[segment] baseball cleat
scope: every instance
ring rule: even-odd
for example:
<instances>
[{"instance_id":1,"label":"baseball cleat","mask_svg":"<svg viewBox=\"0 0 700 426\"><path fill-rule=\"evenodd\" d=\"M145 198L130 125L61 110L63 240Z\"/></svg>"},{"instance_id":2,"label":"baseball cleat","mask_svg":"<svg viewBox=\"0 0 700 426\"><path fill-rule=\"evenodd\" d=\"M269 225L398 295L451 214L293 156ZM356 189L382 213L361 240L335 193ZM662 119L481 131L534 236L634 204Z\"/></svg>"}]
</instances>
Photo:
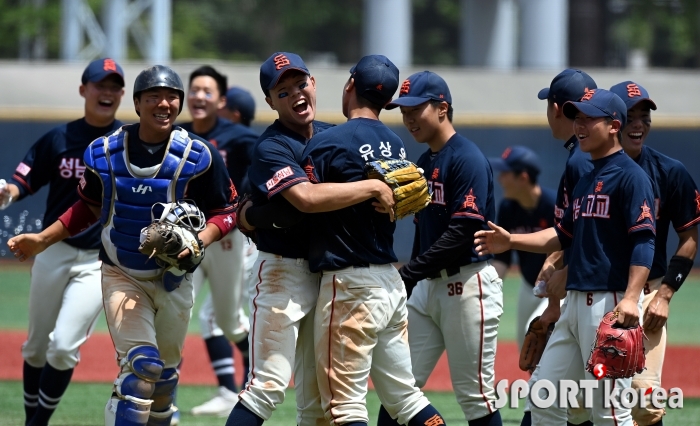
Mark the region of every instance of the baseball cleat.
<instances>
[{"instance_id":1,"label":"baseball cleat","mask_svg":"<svg viewBox=\"0 0 700 426\"><path fill-rule=\"evenodd\" d=\"M227 417L230 413L238 401L237 394L222 386L218 388L218 395L206 402L198 406L194 407L191 411L192 415L215 415L221 417Z\"/></svg>"}]
</instances>

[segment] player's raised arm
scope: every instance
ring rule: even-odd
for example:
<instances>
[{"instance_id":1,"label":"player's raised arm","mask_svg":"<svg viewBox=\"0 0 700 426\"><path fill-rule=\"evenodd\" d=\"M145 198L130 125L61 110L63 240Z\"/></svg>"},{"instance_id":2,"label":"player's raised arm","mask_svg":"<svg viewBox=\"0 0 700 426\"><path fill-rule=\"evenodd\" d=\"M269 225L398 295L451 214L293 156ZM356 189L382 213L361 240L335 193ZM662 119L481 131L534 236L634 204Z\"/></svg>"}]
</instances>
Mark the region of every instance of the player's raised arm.
<instances>
[{"instance_id":1,"label":"player's raised arm","mask_svg":"<svg viewBox=\"0 0 700 426\"><path fill-rule=\"evenodd\" d=\"M548 228L544 230L528 234L511 234L504 229L489 221L488 226L493 230L489 231L479 231L474 234L475 240L476 250L479 255L496 254L512 249L538 253L549 253L561 249L561 244L556 231L552 228Z\"/></svg>"}]
</instances>

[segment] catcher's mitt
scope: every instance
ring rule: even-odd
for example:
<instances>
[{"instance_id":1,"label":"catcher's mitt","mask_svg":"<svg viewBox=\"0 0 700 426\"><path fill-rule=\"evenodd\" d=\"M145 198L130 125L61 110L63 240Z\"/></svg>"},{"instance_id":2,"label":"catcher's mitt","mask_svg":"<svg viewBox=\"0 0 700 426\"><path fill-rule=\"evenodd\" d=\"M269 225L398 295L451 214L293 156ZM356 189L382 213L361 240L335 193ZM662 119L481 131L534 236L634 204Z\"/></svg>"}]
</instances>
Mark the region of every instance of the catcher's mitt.
<instances>
[{"instance_id":1,"label":"catcher's mitt","mask_svg":"<svg viewBox=\"0 0 700 426\"><path fill-rule=\"evenodd\" d=\"M431 195L428 189L427 181L423 175L423 170L419 168L412 162L405 160L386 160L382 159L368 162L365 166L365 171L368 178L373 179L379 179L383 181L393 189L395 203L394 212L397 220L421 210L428 205L431 199Z\"/></svg>"},{"instance_id":2,"label":"catcher's mitt","mask_svg":"<svg viewBox=\"0 0 700 426\"><path fill-rule=\"evenodd\" d=\"M239 197L236 208L237 227L243 235L250 239L253 243L257 244L257 234L255 229L253 230L244 227L241 220L242 216L242 210L246 203L251 202L251 195L247 193Z\"/></svg>"},{"instance_id":3,"label":"catcher's mitt","mask_svg":"<svg viewBox=\"0 0 700 426\"><path fill-rule=\"evenodd\" d=\"M161 207L165 210L157 221L152 213L153 222L141 230L139 251L151 258L155 256L157 264L164 268L172 268L187 272L193 272L204 257L204 244L198 237L198 233L206 226L203 216L196 206L187 202L180 201L175 203L156 203L153 207ZM182 259L178 259L178 255L185 249L189 249L190 255Z\"/></svg>"},{"instance_id":4,"label":"catcher's mitt","mask_svg":"<svg viewBox=\"0 0 700 426\"><path fill-rule=\"evenodd\" d=\"M521 349L519 361L519 368L523 371L528 371L532 373L539 362L543 353L548 340L551 335L555 324L551 323L545 330L539 316L536 316L530 323Z\"/></svg>"},{"instance_id":5,"label":"catcher's mitt","mask_svg":"<svg viewBox=\"0 0 700 426\"><path fill-rule=\"evenodd\" d=\"M594 369L597 364L605 365L606 377L614 379L621 378L629 378L644 370L645 361L644 346L643 342L644 334L640 325L628 328L620 326L617 322L618 312L608 312L603 318L598 328L592 350L585 369L595 375Z\"/></svg>"}]
</instances>

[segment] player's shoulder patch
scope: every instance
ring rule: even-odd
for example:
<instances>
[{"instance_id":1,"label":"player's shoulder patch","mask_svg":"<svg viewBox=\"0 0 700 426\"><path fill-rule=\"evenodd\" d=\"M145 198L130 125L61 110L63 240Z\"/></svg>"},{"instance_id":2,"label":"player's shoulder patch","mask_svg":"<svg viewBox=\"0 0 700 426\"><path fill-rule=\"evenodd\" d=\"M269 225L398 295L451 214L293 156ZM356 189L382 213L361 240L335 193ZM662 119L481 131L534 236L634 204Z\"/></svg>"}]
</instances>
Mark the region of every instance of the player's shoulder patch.
<instances>
[{"instance_id":1,"label":"player's shoulder patch","mask_svg":"<svg viewBox=\"0 0 700 426\"><path fill-rule=\"evenodd\" d=\"M280 169L276 171L271 179L266 182L266 187L268 191L274 188L281 180L285 178L293 175L293 172L290 166L285 167Z\"/></svg>"}]
</instances>

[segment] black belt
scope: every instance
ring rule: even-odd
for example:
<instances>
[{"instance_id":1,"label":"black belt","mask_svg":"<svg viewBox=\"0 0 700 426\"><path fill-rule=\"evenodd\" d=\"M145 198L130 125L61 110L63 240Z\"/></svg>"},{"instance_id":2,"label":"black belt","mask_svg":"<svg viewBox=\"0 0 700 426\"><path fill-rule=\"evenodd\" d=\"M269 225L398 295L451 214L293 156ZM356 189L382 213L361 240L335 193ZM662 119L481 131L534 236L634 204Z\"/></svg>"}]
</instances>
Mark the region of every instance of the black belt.
<instances>
[{"instance_id":1,"label":"black belt","mask_svg":"<svg viewBox=\"0 0 700 426\"><path fill-rule=\"evenodd\" d=\"M443 278L442 271L446 271L446 276L448 277L459 274L461 269L460 267L455 267L453 268L448 268L434 272L434 273L428 275L427 279L434 279Z\"/></svg>"}]
</instances>

